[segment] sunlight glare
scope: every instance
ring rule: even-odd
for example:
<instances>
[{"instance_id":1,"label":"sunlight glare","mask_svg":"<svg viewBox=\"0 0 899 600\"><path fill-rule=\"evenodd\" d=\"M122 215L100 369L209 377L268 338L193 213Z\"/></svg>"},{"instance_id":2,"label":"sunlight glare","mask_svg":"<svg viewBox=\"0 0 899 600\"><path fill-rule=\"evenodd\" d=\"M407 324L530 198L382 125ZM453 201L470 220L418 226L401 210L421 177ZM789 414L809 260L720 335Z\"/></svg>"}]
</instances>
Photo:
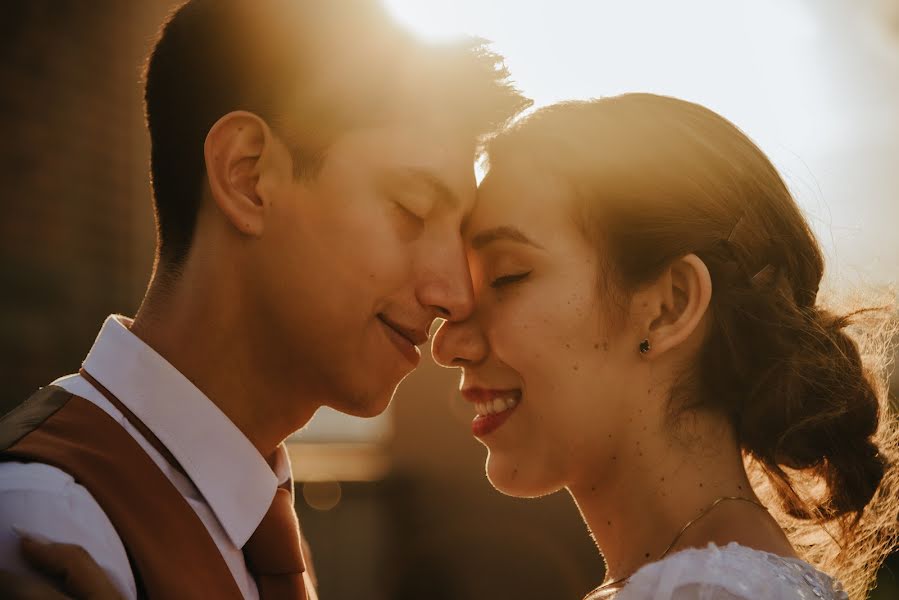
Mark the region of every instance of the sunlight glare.
<instances>
[{"instance_id":1,"label":"sunlight glare","mask_svg":"<svg viewBox=\"0 0 899 600\"><path fill-rule=\"evenodd\" d=\"M472 23L465 12L458 9L459 2L454 2L450 0L385 0L384 4L396 20L424 39L432 41L439 41L451 39L472 33L471 26L477 23Z\"/></svg>"}]
</instances>

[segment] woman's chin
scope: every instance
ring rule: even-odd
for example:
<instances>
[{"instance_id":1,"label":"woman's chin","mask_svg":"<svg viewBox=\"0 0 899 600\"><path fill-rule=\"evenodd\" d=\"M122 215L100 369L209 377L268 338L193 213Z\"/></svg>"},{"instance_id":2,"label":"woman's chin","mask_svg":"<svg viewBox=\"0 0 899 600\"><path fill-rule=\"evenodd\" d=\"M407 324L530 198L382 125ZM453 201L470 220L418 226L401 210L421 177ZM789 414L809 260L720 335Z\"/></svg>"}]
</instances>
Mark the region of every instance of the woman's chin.
<instances>
[{"instance_id":1,"label":"woman's chin","mask_svg":"<svg viewBox=\"0 0 899 600\"><path fill-rule=\"evenodd\" d=\"M558 491L563 485L528 469L528 465L519 462L505 461L488 455L486 467L486 474L489 482L496 490L505 495L521 498L530 498L544 496Z\"/></svg>"}]
</instances>

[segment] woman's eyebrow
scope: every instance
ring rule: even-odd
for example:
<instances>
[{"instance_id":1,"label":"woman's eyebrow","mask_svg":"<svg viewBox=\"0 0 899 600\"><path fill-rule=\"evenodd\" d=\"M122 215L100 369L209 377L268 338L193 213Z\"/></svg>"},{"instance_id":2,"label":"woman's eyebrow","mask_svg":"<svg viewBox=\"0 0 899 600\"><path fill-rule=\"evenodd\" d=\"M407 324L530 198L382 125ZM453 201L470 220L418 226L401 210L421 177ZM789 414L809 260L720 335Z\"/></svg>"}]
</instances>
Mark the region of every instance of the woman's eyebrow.
<instances>
[{"instance_id":1,"label":"woman's eyebrow","mask_svg":"<svg viewBox=\"0 0 899 600\"><path fill-rule=\"evenodd\" d=\"M542 250L544 248L532 240L517 228L510 226L501 226L482 231L473 236L471 244L473 249L479 250L492 243L500 241L510 241L525 244Z\"/></svg>"}]
</instances>

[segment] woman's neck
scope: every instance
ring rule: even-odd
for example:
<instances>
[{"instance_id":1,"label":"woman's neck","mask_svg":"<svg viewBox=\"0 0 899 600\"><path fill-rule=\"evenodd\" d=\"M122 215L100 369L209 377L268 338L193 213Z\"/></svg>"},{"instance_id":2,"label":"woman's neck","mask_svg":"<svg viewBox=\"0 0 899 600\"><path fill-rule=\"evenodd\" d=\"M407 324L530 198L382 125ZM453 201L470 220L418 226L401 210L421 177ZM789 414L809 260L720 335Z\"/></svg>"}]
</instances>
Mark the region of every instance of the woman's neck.
<instances>
[{"instance_id":1,"label":"woman's neck","mask_svg":"<svg viewBox=\"0 0 899 600\"><path fill-rule=\"evenodd\" d=\"M698 517L720 497L737 497L756 500L743 465L741 452L730 429L721 420L711 417L698 417L693 420L694 428L685 439L700 440L688 444L673 439L668 431L646 432L638 439L618 444L618 456L606 457L586 476L568 487L607 565L606 582L627 578L643 565L656 560L663 555L687 523ZM732 541L782 554L792 555L792 549L777 524L761 507L745 502L723 502L696 520L668 552L687 547L703 546L710 542L725 544Z\"/></svg>"}]
</instances>

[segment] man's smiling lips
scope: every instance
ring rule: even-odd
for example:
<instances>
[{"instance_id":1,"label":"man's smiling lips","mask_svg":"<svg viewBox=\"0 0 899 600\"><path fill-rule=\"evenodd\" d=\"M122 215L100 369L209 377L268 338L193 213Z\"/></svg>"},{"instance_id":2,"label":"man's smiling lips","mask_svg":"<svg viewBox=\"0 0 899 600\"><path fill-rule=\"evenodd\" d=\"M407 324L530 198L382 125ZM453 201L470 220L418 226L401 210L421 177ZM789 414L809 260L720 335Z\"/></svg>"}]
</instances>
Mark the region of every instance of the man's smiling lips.
<instances>
[{"instance_id":1,"label":"man's smiling lips","mask_svg":"<svg viewBox=\"0 0 899 600\"><path fill-rule=\"evenodd\" d=\"M417 346L428 342L428 328L417 329L405 327L391 320L383 314L379 314L378 318L384 326L388 337L394 344L400 352L413 366L417 366L421 358L421 352Z\"/></svg>"}]
</instances>

